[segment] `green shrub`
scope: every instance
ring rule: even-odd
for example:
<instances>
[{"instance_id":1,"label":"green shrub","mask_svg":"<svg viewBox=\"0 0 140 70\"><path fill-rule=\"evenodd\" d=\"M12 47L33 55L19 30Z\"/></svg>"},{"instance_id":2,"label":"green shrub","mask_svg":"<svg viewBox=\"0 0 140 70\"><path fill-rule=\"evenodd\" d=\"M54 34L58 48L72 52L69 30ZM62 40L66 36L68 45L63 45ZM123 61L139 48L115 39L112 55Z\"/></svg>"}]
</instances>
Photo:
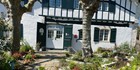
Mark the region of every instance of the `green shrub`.
<instances>
[{"instance_id":1,"label":"green shrub","mask_svg":"<svg viewBox=\"0 0 140 70\"><path fill-rule=\"evenodd\" d=\"M91 57L87 57L83 60L86 62L91 62L92 58Z\"/></svg>"},{"instance_id":2,"label":"green shrub","mask_svg":"<svg viewBox=\"0 0 140 70\"><path fill-rule=\"evenodd\" d=\"M41 67L41 66L37 69L40 70L45 70L45 67Z\"/></svg>"},{"instance_id":3,"label":"green shrub","mask_svg":"<svg viewBox=\"0 0 140 70\"><path fill-rule=\"evenodd\" d=\"M25 53L30 52L33 53L34 51L32 47L28 44L29 43L25 41L21 41L22 43L21 47L20 45L20 50L18 50L22 53ZM30 50L31 51L29 51L29 50Z\"/></svg>"},{"instance_id":4,"label":"green shrub","mask_svg":"<svg viewBox=\"0 0 140 70\"><path fill-rule=\"evenodd\" d=\"M5 52L4 51L3 56L7 63L8 62L14 61L15 62L16 61L13 56L11 56L10 52Z\"/></svg>"},{"instance_id":5,"label":"green shrub","mask_svg":"<svg viewBox=\"0 0 140 70\"><path fill-rule=\"evenodd\" d=\"M20 52L28 52L31 48L31 47L26 45L22 45L20 48Z\"/></svg>"},{"instance_id":6,"label":"green shrub","mask_svg":"<svg viewBox=\"0 0 140 70\"><path fill-rule=\"evenodd\" d=\"M103 52L102 55L102 57L107 58L108 56L108 52Z\"/></svg>"},{"instance_id":7,"label":"green shrub","mask_svg":"<svg viewBox=\"0 0 140 70\"><path fill-rule=\"evenodd\" d=\"M99 65L102 61L102 58L98 57L93 57L91 60L92 63L99 63Z\"/></svg>"},{"instance_id":8,"label":"green shrub","mask_svg":"<svg viewBox=\"0 0 140 70\"><path fill-rule=\"evenodd\" d=\"M69 64L68 64L71 70L72 69L76 66L76 63L73 62L69 62Z\"/></svg>"},{"instance_id":9,"label":"green shrub","mask_svg":"<svg viewBox=\"0 0 140 70\"><path fill-rule=\"evenodd\" d=\"M82 57L82 51L79 51L72 56L73 58L71 59L76 60L82 61L83 60Z\"/></svg>"},{"instance_id":10,"label":"green shrub","mask_svg":"<svg viewBox=\"0 0 140 70\"><path fill-rule=\"evenodd\" d=\"M26 55L25 58L26 59L32 60L33 59L31 54L30 53Z\"/></svg>"},{"instance_id":11,"label":"green shrub","mask_svg":"<svg viewBox=\"0 0 140 70\"><path fill-rule=\"evenodd\" d=\"M98 53L102 53L103 51L102 52L103 48L101 47L100 46L97 50Z\"/></svg>"},{"instance_id":12,"label":"green shrub","mask_svg":"<svg viewBox=\"0 0 140 70\"><path fill-rule=\"evenodd\" d=\"M0 69L3 70L12 70L8 62L7 63L5 59L2 60L0 60Z\"/></svg>"},{"instance_id":13,"label":"green shrub","mask_svg":"<svg viewBox=\"0 0 140 70\"><path fill-rule=\"evenodd\" d=\"M99 68L98 64L82 64L79 66L81 70L99 70Z\"/></svg>"},{"instance_id":14,"label":"green shrub","mask_svg":"<svg viewBox=\"0 0 140 70\"><path fill-rule=\"evenodd\" d=\"M131 52L131 48L130 48L128 43L126 42L120 45L120 46L115 49L119 52L131 53L129 52Z\"/></svg>"}]
</instances>

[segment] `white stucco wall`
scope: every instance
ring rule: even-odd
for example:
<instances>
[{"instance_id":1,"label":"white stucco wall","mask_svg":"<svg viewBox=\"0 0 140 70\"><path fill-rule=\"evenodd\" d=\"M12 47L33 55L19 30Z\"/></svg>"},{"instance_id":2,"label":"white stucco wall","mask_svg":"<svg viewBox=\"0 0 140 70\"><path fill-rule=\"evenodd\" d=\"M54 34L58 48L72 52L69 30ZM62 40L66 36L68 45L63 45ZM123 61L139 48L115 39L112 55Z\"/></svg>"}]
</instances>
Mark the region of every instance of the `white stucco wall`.
<instances>
[{"instance_id":1,"label":"white stucco wall","mask_svg":"<svg viewBox=\"0 0 140 70\"><path fill-rule=\"evenodd\" d=\"M2 16L1 12L3 12L4 17L8 16L5 14L7 14L7 10L5 6L4 5L0 3L0 17L2 17L1 14Z\"/></svg>"},{"instance_id":2,"label":"white stucco wall","mask_svg":"<svg viewBox=\"0 0 140 70\"><path fill-rule=\"evenodd\" d=\"M112 27L114 26L108 27L106 26L108 28L116 28L117 30L116 37L116 45L118 46L122 44L123 43L128 42L131 46L132 41L131 43L132 39L132 28L124 27ZM94 27L100 27L98 28L103 27L105 26L99 26L92 25L91 28L91 37L92 35L91 40L92 48L94 51L99 47L110 48L114 48L115 44L115 43L105 42L97 42L95 43L93 39L95 38L93 38L94 36ZM75 39L74 37L72 40L72 45L75 50L80 50L81 49L81 45L82 41L80 40L77 40L78 39L79 38ZM82 29L82 25L74 24L73 27L73 35L75 35L80 36L77 34L79 34L78 30L81 29ZM77 41L76 43L76 39Z\"/></svg>"},{"instance_id":3,"label":"white stucco wall","mask_svg":"<svg viewBox=\"0 0 140 70\"><path fill-rule=\"evenodd\" d=\"M35 2L35 4L34 4L32 12L28 12L23 14L21 22L22 25L23 23L23 39L27 41L31 46L35 48L36 44L37 32L37 22L44 22L44 18L38 15L42 14L41 13L41 9L42 11L40 2Z\"/></svg>"}]
</instances>

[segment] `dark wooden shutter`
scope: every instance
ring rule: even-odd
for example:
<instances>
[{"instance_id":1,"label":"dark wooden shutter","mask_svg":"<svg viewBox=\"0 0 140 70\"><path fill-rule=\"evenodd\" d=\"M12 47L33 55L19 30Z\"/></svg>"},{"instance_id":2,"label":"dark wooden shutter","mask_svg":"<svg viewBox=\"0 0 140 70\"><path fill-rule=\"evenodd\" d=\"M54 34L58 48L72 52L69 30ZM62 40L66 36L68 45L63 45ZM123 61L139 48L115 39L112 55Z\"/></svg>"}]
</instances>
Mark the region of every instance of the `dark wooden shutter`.
<instances>
[{"instance_id":1,"label":"dark wooden shutter","mask_svg":"<svg viewBox=\"0 0 140 70\"><path fill-rule=\"evenodd\" d=\"M115 28L111 29L111 31L110 42L116 42L116 32L117 30L118 29Z\"/></svg>"},{"instance_id":2,"label":"dark wooden shutter","mask_svg":"<svg viewBox=\"0 0 140 70\"><path fill-rule=\"evenodd\" d=\"M73 9L74 7L74 0L62 0L62 8L65 9Z\"/></svg>"},{"instance_id":3,"label":"dark wooden shutter","mask_svg":"<svg viewBox=\"0 0 140 70\"><path fill-rule=\"evenodd\" d=\"M78 30L79 32L79 40L82 40L82 29Z\"/></svg>"},{"instance_id":4,"label":"dark wooden shutter","mask_svg":"<svg viewBox=\"0 0 140 70\"><path fill-rule=\"evenodd\" d=\"M23 38L23 24L20 24L20 38Z\"/></svg>"},{"instance_id":5,"label":"dark wooden shutter","mask_svg":"<svg viewBox=\"0 0 140 70\"><path fill-rule=\"evenodd\" d=\"M110 1L109 4L109 12L115 13L116 5L114 4L117 4L113 1Z\"/></svg>"},{"instance_id":6,"label":"dark wooden shutter","mask_svg":"<svg viewBox=\"0 0 140 70\"><path fill-rule=\"evenodd\" d=\"M95 27L94 30L94 42L99 42L99 28Z\"/></svg>"}]
</instances>

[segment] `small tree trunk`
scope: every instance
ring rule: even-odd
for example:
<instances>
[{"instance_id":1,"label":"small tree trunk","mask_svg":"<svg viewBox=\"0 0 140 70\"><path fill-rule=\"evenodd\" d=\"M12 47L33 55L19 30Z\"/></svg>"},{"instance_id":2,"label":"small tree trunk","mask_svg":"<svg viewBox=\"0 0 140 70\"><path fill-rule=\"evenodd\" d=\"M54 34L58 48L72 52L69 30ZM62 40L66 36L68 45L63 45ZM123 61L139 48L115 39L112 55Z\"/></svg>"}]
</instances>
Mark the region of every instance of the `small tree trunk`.
<instances>
[{"instance_id":1,"label":"small tree trunk","mask_svg":"<svg viewBox=\"0 0 140 70\"><path fill-rule=\"evenodd\" d=\"M85 57L86 57L92 54L91 43L91 22L93 14L93 12L89 10L85 9L83 9L83 33L82 37L83 35L82 40L82 52L83 52L82 56Z\"/></svg>"},{"instance_id":2,"label":"small tree trunk","mask_svg":"<svg viewBox=\"0 0 140 70\"><path fill-rule=\"evenodd\" d=\"M12 24L13 22L13 49L11 50L15 51L18 51L20 46L20 30L19 32L20 28L20 18L18 17L13 16L15 17L12 18L13 20Z\"/></svg>"},{"instance_id":3,"label":"small tree trunk","mask_svg":"<svg viewBox=\"0 0 140 70\"><path fill-rule=\"evenodd\" d=\"M15 7L10 7L12 8L8 10L12 10L10 13L10 18L11 16L10 20L11 19L10 23L11 22L13 28L12 33L12 52L16 52L19 51L20 45L20 23L22 15L20 12L20 8L19 10L18 6L13 6ZM16 9L16 10L15 11L15 9Z\"/></svg>"}]
</instances>

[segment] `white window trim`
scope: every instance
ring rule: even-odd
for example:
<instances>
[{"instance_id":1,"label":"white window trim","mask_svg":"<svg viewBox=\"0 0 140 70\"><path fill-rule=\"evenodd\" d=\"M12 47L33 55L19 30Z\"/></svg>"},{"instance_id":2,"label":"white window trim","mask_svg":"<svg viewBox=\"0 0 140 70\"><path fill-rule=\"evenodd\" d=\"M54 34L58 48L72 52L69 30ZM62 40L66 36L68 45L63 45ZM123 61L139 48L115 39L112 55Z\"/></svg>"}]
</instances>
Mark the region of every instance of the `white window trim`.
<instances>
[{"instance_id":1,"label":"white window trim","mask_svg":"<svg viewBox=\"0 0 140 70\"><path fill-rule=\"evenodd\" d=\"M111 30L107 28L108 29L104 28L100 28L99 33L99 42L105 42L110 42L110 38ZM101 41L100 38L100 31L102 30L109 30L108 35L108 40L104 40L105 35L104 37L105 32L104 34L103 32L103 40Z\"/></svg>"}]
</instances>

